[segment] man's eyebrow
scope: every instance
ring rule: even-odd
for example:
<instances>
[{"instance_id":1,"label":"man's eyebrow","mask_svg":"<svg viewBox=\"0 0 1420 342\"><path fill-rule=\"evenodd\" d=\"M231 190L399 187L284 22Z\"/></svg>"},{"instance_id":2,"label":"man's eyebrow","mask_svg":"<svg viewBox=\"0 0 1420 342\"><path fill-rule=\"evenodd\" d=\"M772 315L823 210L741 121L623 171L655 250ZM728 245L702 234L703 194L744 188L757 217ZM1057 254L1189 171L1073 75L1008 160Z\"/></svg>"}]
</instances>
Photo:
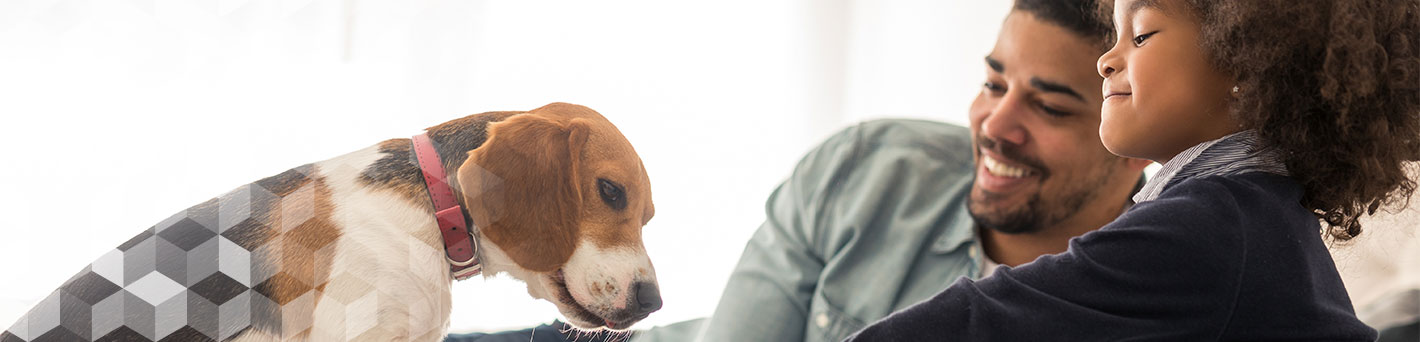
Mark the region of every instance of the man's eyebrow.
<instances>
[{"instance_id":1,"label":"man's eyebrow","mask_svg":"<svg viewBox=\"0 0 1420 342\"><path fill-rule=\"evenodd\" d=\"M1004 66L998 61L989 56L985 56L985 61L990 68L998 73L1004 72Z\"/></svg>"},{"instance_id":2,"label":"man's eyebrow","mask_svg":"<svg viewBox=\"0 0 1420 342\"><path fill-rule=\"evenodd\" d=\"M1038 77L1032 77L1030 81L1031 86L1044 92L1048 92L1064 94L1085 102L1084 97L1068 86L1060 83L1043 80Z\"/></svg>"}]
</instances>

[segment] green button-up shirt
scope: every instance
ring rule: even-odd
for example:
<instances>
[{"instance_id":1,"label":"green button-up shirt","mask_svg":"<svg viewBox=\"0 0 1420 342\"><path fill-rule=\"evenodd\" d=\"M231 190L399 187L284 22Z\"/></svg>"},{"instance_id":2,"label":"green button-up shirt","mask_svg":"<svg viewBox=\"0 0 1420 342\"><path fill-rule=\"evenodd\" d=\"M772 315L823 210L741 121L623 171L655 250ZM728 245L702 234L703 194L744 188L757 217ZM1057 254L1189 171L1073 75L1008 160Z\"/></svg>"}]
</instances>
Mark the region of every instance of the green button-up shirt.
<instances>
[{"instance_id":1,"label":"green button-up shirt","mask_svg":"<svg viewBox=\"0 0 1420 342\"><path fill-rule=\"evenodd\" d=\"M959 126L921 120L881 120L863 123L837 133L802 159L790 177L773 192L766 204L767 219L749 241L712 317L657 328L638 334L633 341L839 341L866 325L938 293L960 277L977 277L981 274L982 252L965 203L973 177L973 157L969 131Z\"/></svg>"}]
</instances>

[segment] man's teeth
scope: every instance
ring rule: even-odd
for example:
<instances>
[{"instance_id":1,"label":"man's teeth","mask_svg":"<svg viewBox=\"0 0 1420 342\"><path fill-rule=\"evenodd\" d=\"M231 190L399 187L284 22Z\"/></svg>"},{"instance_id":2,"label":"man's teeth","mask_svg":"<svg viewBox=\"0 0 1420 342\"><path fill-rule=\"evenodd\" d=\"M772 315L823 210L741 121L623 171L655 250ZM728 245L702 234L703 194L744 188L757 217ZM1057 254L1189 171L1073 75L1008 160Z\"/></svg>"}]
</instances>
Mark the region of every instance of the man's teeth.
<instances>
[{"instance_id":1,"label":"man's teeth","mask_svg":"<svg viewBox=\"0 0 1420 342\"><path fill-rule=\"evenodd\" d=\"M988 171L993 175L1000 177L1019 178L1029 175L1029 172L1023 169L1009 166L999 162L987 155L983 154L983 163Z\"/></svg>"}]
</instances>

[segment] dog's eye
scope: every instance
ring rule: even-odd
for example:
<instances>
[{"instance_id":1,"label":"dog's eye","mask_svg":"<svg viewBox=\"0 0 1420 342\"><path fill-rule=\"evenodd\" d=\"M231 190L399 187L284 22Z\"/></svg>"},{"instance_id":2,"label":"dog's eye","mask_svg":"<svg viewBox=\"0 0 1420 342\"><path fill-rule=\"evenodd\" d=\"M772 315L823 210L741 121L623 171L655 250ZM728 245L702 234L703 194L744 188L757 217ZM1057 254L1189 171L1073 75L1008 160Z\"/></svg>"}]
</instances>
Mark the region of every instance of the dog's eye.
<instances>
[{"instance_id":1,"label":"dog's eye","mask_svg":"<svg viewBox=\"0 0 1420 342\"><path fill-rule=\"evenodd\" d=\"M605 179L598 179L598 186L600 195L605 203L614 209L619 210L625 209L627 204L623 188L619 185Z\"/></svg>"}]
</instances>

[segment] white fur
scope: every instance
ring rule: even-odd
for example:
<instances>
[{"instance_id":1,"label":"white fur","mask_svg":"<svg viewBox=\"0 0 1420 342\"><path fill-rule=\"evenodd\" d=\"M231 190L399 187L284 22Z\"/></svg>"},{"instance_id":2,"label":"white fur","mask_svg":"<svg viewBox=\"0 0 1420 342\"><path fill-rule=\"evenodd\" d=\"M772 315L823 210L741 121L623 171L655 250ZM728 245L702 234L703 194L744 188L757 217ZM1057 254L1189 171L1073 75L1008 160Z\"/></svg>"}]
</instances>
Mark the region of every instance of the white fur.
<instances>
[{"instance_id":1,"label":"white fur","mask_svg":"<svg viewBox=\"0 0 1420 342\"><path fill-rule=\"evenodd\" d=\"M572 296L590 311L601 316L609 316L615 311L626 309L629 301L630 288L637 280L656 284L655 272L643 247L604 249L587 241L581 241L572 256L564 267L567 285ZM592 289L598 283L610 285L604 292L612 295L594 296Z\"/></svg>"},{"instance_id":2,"label":"white fur","mask_svg":"<svg viewBox=\"0 0 1420 342\"><path fill-rule=\"evenodd\" d=\"M615 316L618 311L627 310L630 302L628 289L638 281L647 282L658 286L654 269L644 248L602 248L587 241L581 241L563 269L566 285L574 300L593 314L603 317ZM518 266L498 247L485 239L480 239L485 278L504 273L526 283L529 295L535 298L546 300L553 303L564 313L574 310L569 304L561 302L553 288L557 286L549 275L528 270ZM606 322L587 322L569 315L564 315L566 321L578 326L600 326ZM592 287L599 283L603 284L602 296L595 295Z\"/></svg>"},{"instance_id":3,"label":"white fur","mask_svg":"<svg viewBox=\"0 0 1420 342\"><path fill-rule=\"evenodd\" d=\"M331 220L341 228L341 236L335 241L329 281L323 291L313 292L319 298L312 310L310 341L350 340L362 335L378 340L410 341L414 340L437 341L442 339L448 326L451 307L450 287L452 279L434 219L426 210L414 206L396 193L364 187L357 178L364 169L382 156L377 147L371 147L315 164L316 175L329 187L333 210ZM239 341L290 340L290 334L278 337L253 329L235 339Z\"/></svg>"},{"instance_id":4,"label":"white fur","mask_svg":"<svg viewBox=\"0 0 1420 342\"><path fill-rule=\"evenodd\" d=\"M490 278L498 274L505 274L526 284L528 293L531 297L548 301L558 305L561 310L561 305L556 298L543 281L544 275L540 273L525 269L516 264L500 247L480 235L479 240L479 257L483 268L482 273L485 279Z\"/></svg>"},{"instance_id":5,"label":"white fur","mask_svg":"<svg viewBox=\"0 0 1420 342\"><path fill-rule=\"evenodd\" d=\"M329 187L334 204L333 221L343 228L331 270L332 279L338 281L344 276L360 279L371 287L351 290L362 293L363 300L379 303L370 310L334 310L330 314L343 313L344 319L317 317L318 324L327 323L312 330L313 340L324 340L328 337L339 339L352 339L358 336L347 334L378 328L390 339L408 340L435 333L440 339L448 326L451 303L450 287L452 281L442 242L432 215L391 192L370 189L361 185L357 177L366 167L383 156L374 146L363 150L317 164L317 169ZM336 322L374 322L378 327L345 326ZM336 298L324 298L320 305L338 305Z\"/></svg>"}]
</instances>

